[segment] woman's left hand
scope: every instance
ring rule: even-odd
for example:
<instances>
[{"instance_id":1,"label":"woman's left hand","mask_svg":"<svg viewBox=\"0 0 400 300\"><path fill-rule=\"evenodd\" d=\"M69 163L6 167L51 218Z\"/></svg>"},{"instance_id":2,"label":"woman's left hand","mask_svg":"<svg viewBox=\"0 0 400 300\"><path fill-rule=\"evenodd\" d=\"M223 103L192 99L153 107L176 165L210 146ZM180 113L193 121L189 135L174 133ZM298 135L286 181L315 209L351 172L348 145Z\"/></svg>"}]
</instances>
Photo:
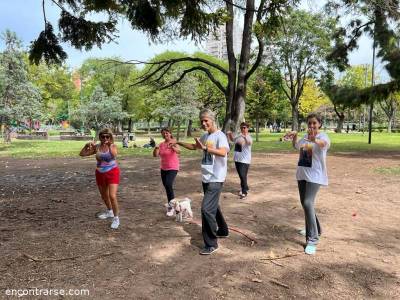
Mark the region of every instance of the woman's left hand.
<instances>
[{"instance_id":1,"label":"woman's left hand","mask_svg":"<svg viewBox=\"0 0 400 300\"><path fill-rule=\"evenodd\" d=\"M316 137L317 133L317 131L312 129L309 129L308 132L308 140L312 142L315 142Z\"/></svg>"}]
</instances>

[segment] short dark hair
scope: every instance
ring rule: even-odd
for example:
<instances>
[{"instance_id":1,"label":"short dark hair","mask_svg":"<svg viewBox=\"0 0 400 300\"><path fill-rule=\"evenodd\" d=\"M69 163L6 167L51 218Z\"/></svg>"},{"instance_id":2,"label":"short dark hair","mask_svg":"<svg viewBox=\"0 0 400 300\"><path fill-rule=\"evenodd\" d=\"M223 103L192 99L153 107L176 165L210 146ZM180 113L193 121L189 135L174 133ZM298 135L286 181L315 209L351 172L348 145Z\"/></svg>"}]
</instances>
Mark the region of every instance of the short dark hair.
<instances>
[{"instance_id":1,"label":"short dark hair","mask_svg":"<svg viewBox=\"0 0 400 300\"><path fill-rule=\"evenodd\" d=\"M169 132L170 133L172 138L173 138L172 132L170 128L168 127L163 127L161 130L161 135L163 131L164 132L165 130L165 132Z\"/></svg>"},{"instance_id":2,"label":"short dark hair","mask_svg":"<svg viewBox=\"0 0 400 300\"><path fill-rule=\"evenodd\" d=\"M249 128L250 127L248 123L244 122L243 121L240 125L240 127L245 127Z\"/></svg>"},{"instance_id":3,"label":"short dark hair","mask_svg":"<svg viewBox=\"0 0 400 300\"><path fill-rule=\"evenodd\" d=\"M317 119L317 120L320 124L320 129L322 126L322 118L319 114L315 113L309 113L306 118L306 119L308 123L308 120L313 118Z\"/></svg>"}]
</instances>

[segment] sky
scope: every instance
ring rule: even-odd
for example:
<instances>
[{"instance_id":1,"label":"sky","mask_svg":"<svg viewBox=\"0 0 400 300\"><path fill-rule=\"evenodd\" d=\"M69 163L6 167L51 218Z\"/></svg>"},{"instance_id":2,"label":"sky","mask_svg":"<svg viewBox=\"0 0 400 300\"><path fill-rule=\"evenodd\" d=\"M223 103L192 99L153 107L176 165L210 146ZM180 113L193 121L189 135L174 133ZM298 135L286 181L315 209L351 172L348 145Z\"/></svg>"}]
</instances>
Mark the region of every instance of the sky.
<instances>
[{"instance_id":1,"label":"sky","mask_svg":"<svg viewBox=\"0 0 400 300\"><path fill-rule=\"evenodd\" d=\"M146 35L140 32L131 30L129 23L126 21L118 25L119 32L117 42L103 45L101 49L95 47L90 51L80 51L73 48L67 44L63 44L64 49L68 55L67 64L72 68L78 68L85 59L96 57L120 57L124 60L136 59L145 61L160 53L169 50L185 52L189 54L203 49L197 46L192 42L188 40L182 40L167 44L156 44L150 43ZM31 41L35 40L44 27L41 0L0 0L0 34L7 29L15 32L22 41L24 46L28 49ZM359 49L349 55L351 65L366 64L372 64L372 41L368 38L361 38ZM61 10L50 1L46 1L46 17L53 25L57 29L57 20ZM302 6L304 8L315 9L315 3L321 4L317 1L304 0ZM383 66L378 62L376 70L377 73L384 73ZM4 41L0 39L0 52L4 49Z\"/></svg>"}]
</instances>

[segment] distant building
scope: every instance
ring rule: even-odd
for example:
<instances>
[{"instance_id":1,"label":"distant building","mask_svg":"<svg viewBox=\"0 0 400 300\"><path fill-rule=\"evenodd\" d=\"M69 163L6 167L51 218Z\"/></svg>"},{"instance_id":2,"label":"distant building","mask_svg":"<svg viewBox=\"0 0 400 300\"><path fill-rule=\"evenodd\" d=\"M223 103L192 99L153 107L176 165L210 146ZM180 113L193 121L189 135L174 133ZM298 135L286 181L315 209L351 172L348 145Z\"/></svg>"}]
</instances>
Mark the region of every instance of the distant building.
<instances>
[{"instance_id":1,"label":"distant building","mask_svg":"<svg viewBox=\"0 0 400 300\"><path fill-rule=\"evenodd\" d=\"M215 32L210 33L206 40L206 53L216 57L222 60L228 60L225 29L225 25L220 25ZM241 31L237 25L238 24L234 24L233 33L233 47L236 58L240 54L241 46L242 39L241 38Z\"/></svg>"}]
</instances>

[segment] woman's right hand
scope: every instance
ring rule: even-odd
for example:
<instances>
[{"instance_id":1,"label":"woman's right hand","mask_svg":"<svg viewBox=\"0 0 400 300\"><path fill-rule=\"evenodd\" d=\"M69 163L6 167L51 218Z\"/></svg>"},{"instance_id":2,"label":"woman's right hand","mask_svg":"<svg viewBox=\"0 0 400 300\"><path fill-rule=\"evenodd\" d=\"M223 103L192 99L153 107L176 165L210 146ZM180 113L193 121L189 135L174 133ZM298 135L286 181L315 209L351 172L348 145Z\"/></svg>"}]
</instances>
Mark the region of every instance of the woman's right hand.
<instances>
[{"instance_id":1,"label":"woman's right hand","mask_svg":"<svg viewBox=\"0 0 400 300\"><path fill-rule=\"evenodd\" d=\"M296 131L291 131L287 133L286 133L283 138L284 141L291 141L295 139L296 137L297 139L297 136L298 132Z\"/></svg>"}]
</instances>

